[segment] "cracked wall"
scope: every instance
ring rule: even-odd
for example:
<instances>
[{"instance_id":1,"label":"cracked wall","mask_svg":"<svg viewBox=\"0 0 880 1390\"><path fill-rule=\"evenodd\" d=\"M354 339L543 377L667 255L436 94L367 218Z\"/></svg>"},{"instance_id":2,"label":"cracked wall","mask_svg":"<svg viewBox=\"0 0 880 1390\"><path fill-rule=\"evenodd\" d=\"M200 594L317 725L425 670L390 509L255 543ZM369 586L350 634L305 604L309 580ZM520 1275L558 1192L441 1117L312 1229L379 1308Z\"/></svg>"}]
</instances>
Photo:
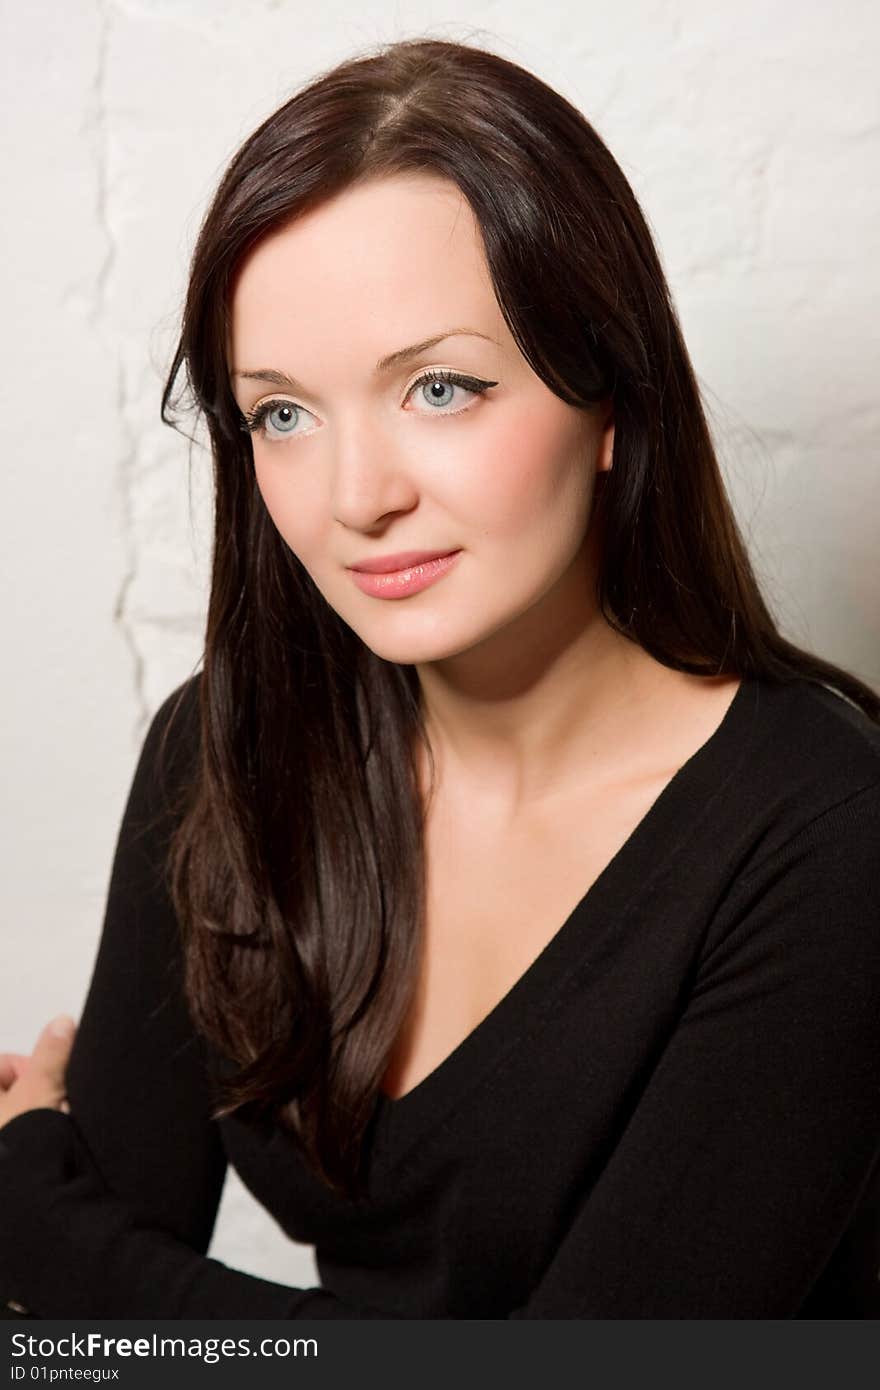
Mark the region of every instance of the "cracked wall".
<instances>
[{"instance_id":1,"label":"cracked wall","mask_svg":"<svg viewBox=\"0 0 880 1390\"><path fill-rule=\"evenodd\" d=\"M4 471L5 678L2 691L6 857L0 1049L29 1051L41 1025L57 1011L77 1014L88 983L118 824L147 719L199 661L209 554L209 461L203 449L190 450L159 418L159 401L176 334L189 254L202 211L227 160L243 137L302 81L344 55L380 40L427 32L487 43L537 71L585 110L626 171L654 229L706 399L731 491L770 603L787 634L879 686L877 405L880 94L874 69L880 11L854 0L836 14L814 0L796 11L751 0L733 7L706 6L695 0L634 0L541 6L541 27L526 4L328 3L317 16L296 0L142 0L40 1L2 10L5 101L3 342L8 464ZM314 1282L309 1252L291 1248L233 1177L226 1188L211 1253L240 1268L287 1282Z\"/></svg>"}]
</instances>

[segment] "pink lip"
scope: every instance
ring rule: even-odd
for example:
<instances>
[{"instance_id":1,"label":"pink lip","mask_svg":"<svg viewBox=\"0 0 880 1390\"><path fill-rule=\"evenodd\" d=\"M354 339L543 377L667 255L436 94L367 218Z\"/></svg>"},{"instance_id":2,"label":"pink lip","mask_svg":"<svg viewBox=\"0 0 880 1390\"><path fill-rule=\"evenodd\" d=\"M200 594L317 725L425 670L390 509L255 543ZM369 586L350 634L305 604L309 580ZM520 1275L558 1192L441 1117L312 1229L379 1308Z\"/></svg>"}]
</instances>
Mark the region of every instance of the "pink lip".
<instances>
[{"instance_id":1,"label":"pink lip","mask_svg":"<svg viewBox=\"0 0 880 1390\"><path fill-rule=\"evenodd\" d=\"M366 559L349 567L360 572L373 573L387 573L401 571L412 567L453 553L452 551L443 552L407 551L371 559Z\"/></svg>"},{"instance_id":2,"label":"pink lip","mask_svg":"<svg viewBox=\"0 0 880 1390\"><path fill-rule=\"evenodd\" d=\"M350 566L353 580L360 590L369 595L381 598L402 598L420 591L440 579L453 568L462 552L458 550L397 569L365 572Z\"/></svg>"}]
</instances>

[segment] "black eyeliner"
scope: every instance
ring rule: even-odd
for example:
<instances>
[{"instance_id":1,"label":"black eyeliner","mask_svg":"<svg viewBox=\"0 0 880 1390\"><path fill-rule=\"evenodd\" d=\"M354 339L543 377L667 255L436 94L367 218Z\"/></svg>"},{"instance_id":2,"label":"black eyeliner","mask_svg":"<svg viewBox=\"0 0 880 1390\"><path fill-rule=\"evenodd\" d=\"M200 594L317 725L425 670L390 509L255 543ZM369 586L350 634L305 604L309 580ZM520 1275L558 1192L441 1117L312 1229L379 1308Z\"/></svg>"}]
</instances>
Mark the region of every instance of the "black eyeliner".
<instances>
[{"instance_id":1,"label":"black eyeliner","mask_svg":"<svg viewBox=\"0 0 880 1390\"><path fill-rule=\"evenodd\" d=\"M489 381L447 369L429 369L413 382L405 398L406 400L417 387L435 381L439 381L454 385L458 385L479 395L500 383L496 381ZM241 430L252 435L262 431L266 415L276 406L287 405L296 410L302 409L294 401L270 398L250 411L242 411L243 420L238 424ZM449 412L455 416L465 411Z\"/></svg>"}]
</instances>

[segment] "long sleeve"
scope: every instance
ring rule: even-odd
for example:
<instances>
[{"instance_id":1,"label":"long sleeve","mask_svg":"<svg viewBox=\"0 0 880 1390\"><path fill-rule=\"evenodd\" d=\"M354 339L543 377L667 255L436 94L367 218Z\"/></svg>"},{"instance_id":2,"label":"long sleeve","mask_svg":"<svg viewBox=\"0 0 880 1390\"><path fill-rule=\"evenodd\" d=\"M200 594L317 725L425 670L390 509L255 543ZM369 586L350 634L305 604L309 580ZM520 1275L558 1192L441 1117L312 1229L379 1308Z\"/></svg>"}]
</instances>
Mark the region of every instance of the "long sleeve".
<instances>
[{"instance_id":1,"label":"long sleeve","mask_svg":"<svg viewBox=\"0 0 880 1390\"><path fill-rule=\"evenodd\" d=\"M797 1316L877 1177L880 1149L880 788L873 784L818 815L783 846L737 878L708 923L704 948L675 1027L603 1169L576 1202L567 1228L526 1303L508 1313L510 1318L776 1318ZM168 1206L132 1208L135 1193L112 1192L92 1163L78 1130L76 1096L71 1117L45 1109L19 1116L0 1131L0 1180L5 1194L0 1274L2 1291L44 1316L382 1318L381 1310L354 1306L328 1290L292 1288L255 1278L210 1259L194 1247L193 1227L172 1229ZM861 1315L880 1312L879 1297Z\"/></svg>"},{"instance_id":2,"label":"long sleeve","mask_svg":"<svg viewBox=\"0 0 880 1390\"><path fill-rule=\"evenodd\" d=\"M4 1295L40 1318L285 1318L307 1293L240 1272L201 1254L174 1235L139 1224L130 1205L113 1194L91 1159L72 1118L52 1109L39 1108L20 1114L0 1129L0 1189L3 1193L0 1274Z\"/></svg>"},{"instance_id":3,"label":"long sleeve","mask_svg":"<svg viewBox=\"0 0 880 1390\"><path fill-rule=\"evenodd\" d=\"M227 1166L217 1126L210 1118L204 1048L191 1026L182 996L179 937L163 874L163 854L172 825L171 798L185 780L196 750L196 678L170 695L151 722L138 760L118 836L97 957L66 1075L71 1117L47 1108L25 1112L0 1130L0 1305L10 1298L42 1317L97 1314L183 1316L183 1308L205 1309L213 1297L212 1272L226 1267L202 1258L210 1242ZM278 1315L290 1304L290 1290L279 1299L278 1286L229 1271L227 1289L243 1315ZM162 737L181 692L184 699L164 756Z\"/></svg>"},{"instance_id":4,"label":"long sleeve","mask_svg":"<svg viewBox=\"0 0 880 1390\"><path fill-rule=\"evenodd\" d=\"M203 1253L209 1246L227 1163L215 1125L210 1121L204 1048L191 1026L182 995L182 955L177 923L163 875L165 852L176 818L171 809L173 797L192 775L197 751L197 677L170 695L153 719L145 737L119 830L99 947L67 1071L67 1093L76 1126L110 1188L128 1203L135 1218L176 1236ZM179 697L182 703L170 730L167 753L162 741Z\"/></svg>"},{"instance_id":5,"label":"long sleeve","mask_svg":"<svg viewBox=\"0 0 880 1390\"><path fill-rule=\"evenodd\" d=\"M715 920L684 1012L603 1174L584 1199L542 1282L515 1318L783 1318L797 1316L863 1199L875 1187L865 1219L873 1292L860 1316L880 1315L877 1257L880 1143L880 786L871 786L818 817L753 873L739 879Z\"/></svg>"}]
</instances>

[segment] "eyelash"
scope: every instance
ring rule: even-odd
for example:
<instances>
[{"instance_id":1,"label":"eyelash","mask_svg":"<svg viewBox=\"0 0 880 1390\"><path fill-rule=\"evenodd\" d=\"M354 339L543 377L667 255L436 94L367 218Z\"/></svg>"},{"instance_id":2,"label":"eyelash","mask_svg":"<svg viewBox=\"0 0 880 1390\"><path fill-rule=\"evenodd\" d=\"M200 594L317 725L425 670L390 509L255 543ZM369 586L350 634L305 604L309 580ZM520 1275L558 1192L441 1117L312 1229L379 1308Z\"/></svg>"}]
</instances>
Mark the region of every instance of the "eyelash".
<instances>
[{"instance_id":1,"label":"eyelash","mask_svg":"<svg viewBox=\"0 0 880 1390\"><path fill-rule=\"evenodd\" d=\"M490 388L499 384L443 369L431 369L418 378L412 385L407 393L406 400L420 387L438 381L460 386L477 395L482 395ZM299 409L293 401L282 399L268 399L250 411L242 412L245 420L241 425L242 430L253 435L258 434L274 442L280 442L281 437L269 436L265 428L266 417L276 407L286 405ZM438 410L438 414L456 415L467 411L470 407L466 406L459 410L452 411Z\"/></svg>"}]
</instances>

